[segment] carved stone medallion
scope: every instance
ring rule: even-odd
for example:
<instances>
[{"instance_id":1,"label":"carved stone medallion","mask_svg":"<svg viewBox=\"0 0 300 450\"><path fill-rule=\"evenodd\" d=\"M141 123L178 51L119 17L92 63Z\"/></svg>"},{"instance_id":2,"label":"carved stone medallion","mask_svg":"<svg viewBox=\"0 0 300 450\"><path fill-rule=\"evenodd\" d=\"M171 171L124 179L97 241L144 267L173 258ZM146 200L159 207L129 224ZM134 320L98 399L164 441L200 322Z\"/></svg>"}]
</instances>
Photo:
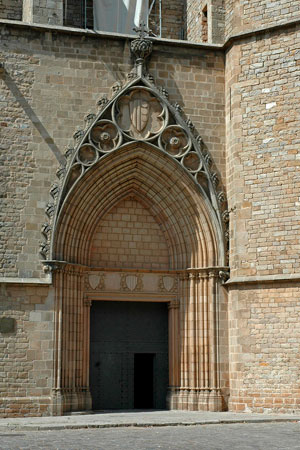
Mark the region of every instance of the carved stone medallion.
<instances>
[{"instance_id":1,"label":"carved stone medallion","mask_svg":"<svg viewBox=\"0 0 300 450\"><path fill-rule=\"evenodd\" d=\"M142 276L140 274L136 275L132 274L122 274L121 277L121 281L120 286L121 290L128 291L141 291L143 288Z\"/></svg>"},{"instance_id":2,"label":"carved stone medallion","mask_svg":"<svg viewBox=\"0 0 300 450\"><path fill-rule=\"evenodd\" d=\"M163 128L165 123L164 116L164 110L158 99L145 89L139 88L131 89L128 94L121 97L117 104L116 120L121 129L132 138L139 139L148 139L159 133Z\"/></svg>"},{"instance_id":3,"label":"carved stone medallion","mask_svg":"<svg viewBox=\"0 0 300 450\"><path fill-rule=\"evenodd\" d=\"M103 289L104 287L104 274L89 274L88 277L89 285L93 290L98 289Z\"/></svg>"},{"instance_id":4,"label":"carved stone medallion","mask_svg":"<svg viewBox=\"0 0 300 450\"><path fill-rule=\"evenodd\" d=\"M159 282L159 287L162 292L175 292L177 289L177 279L173 277L169 276L161 276Z\"/></svg>"}]
</instances>

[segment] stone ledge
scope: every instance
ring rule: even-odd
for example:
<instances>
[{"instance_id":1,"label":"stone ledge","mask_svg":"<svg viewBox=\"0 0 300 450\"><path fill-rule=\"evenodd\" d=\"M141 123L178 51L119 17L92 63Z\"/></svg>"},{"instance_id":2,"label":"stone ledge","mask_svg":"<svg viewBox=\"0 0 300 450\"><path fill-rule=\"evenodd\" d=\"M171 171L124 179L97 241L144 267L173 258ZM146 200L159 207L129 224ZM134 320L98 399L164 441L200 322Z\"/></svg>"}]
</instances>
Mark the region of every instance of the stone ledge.
<instances>
[{"instance_id":1,"label":"stone ledge","mask_svg":"<svg viewBox=\"0 0 300 450\"><path fill-rule=\"evenodd\" d=\"M28 278L8 277L0 277L0 284L13 284L32 285L45 285L47 286L52 284L52 280L50 275L48 275L46 279L38 278Z\"/></svg>"},{"instance_id":2,"label":"stone ledge","mask_svg":"<svg viewBox=\"0 0 300 450\"><path fill-rule=\"evenodd\" d=\"M232 46L236 42L257 35L280 30L293 27L300 24L300 18L268 26L263 26L256 29L239 33L231 36L222 44L197 43L184 40L168 39L163 38L151 37L151 40L157 44L162 45L168 45L181 47L194 48L209 50L226 50ZM123 34L97 31L90 29L77 28L71 27L54 25L33 23L4 19L0 19L0 25L8 25L18 27L38 30L38 31L63 33L89 37L125 40L136 38L136 35Z\"/></svg>"},{"instance_id":3,"label":"stone ledge","mask_svg":"<svg viewBox=\"0 0 300 450\"><path fill-rule=\"evenodd\" d=\"M9 25L13 27L17 27L37 30L43 32L52 32L70 34L89 37L125 40L137 38L137 35L123 34L119 33L95 31L96 30L54 25L33 23L4 19L0 19L0 25ZM183 47L188 47L204 49L221 50L223 49L223 44L196 43L188 41L153 37L151 35L150 39L157 44L164 45L169 45Z\"/></svg>"},{"instance_id":4,"label":"stone ledge","mask_svg":"<svg viewBox=\"0 0 300 450\"><path fill-rule=\"evenodd\" d=\"M260 35L262 34L293 27L299 24L300 24L300 18L297 19L268 26L263 26L256 29L242 32L231 36L226 40L224 44L223 49L226 50L232 46L233 44L234 46L235 41L243 40L256 35Z\"/></svg>"},{"instance_id":5,"label":"stone ledge","mask_svg":"<svg viewBox=\"0 0 300 450\"><path fill-rule=\"evenodd\" d=\"M295 281L300 282L300 274L292 274L288 275L280 274L276 274L272 275L268 275L239 277L233 277L228 280L224 285L230 287L231 285L246 284L251 284L274 283L287 283L293 281Z\"/></svg>"}]
</instances>

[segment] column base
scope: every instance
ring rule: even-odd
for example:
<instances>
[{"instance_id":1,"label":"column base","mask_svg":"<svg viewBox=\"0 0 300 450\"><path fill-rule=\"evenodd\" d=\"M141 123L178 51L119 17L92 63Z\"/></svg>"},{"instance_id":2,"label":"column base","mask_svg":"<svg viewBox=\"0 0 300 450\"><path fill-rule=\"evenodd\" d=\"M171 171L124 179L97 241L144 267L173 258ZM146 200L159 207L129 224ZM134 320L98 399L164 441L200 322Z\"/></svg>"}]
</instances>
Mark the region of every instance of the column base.
<instances>
[{"instance_id":1,"label":"column base","mask_svg":"<svg viewBox=\"0 0 300 450\"><path fill-rule=\"evenodd\" d=\"M57 389L53 391L52 398L52 415L57 416L63 415L64 413L80 411L90 411L92 408L92 400L90 392L88 388L79 388L75 389Z\"/></svg>"},{"instance_id":2,"label":"column base","mask_svg":"<svg viewBox=\"0 0 300 450\"><path fill-rule=\"evenodd\" d=\"M225 409L223 408L224 402L220 390L216 389L194 388L182 388L172 387L174 388L169 388L167 398L167 408L177 410L202 411L209 411L213 412L222 411Z\"/></svg>"}]
</instances>

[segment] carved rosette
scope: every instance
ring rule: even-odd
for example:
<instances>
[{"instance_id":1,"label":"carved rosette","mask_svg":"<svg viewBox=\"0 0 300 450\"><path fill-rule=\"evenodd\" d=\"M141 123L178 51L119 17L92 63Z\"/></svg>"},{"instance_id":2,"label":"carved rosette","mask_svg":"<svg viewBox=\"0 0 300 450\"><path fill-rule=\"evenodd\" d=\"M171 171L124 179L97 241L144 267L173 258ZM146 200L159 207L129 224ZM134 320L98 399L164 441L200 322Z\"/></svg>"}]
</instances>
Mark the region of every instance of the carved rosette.
<instances>
[{"instance_id":1,"label":"carved rosette","mask_svg":"<svg viewBox=\"0 0 300 450\"><path fill-rule=\"evenodd\" d=\"M113 150L121 144L122 138L116 126L112 121L106 120L101 120L94 125L89 134L90 140L101 152L108 152Z\"/></svg>"},{"instance_id":2,"label":"carved rosette","mask_svg":"<svg viewBox=\"0 0 300 450\"><path fill-rule=\"evenodd\" d=\"M159 138L159 143L160 147L166 151L167 153L176 158L180 158L186 154L190 150L191 146L191 140L187 135L183 128L177 125L173 125L166 127Z\"/></svg>"},{"instance_id":3,"label":"carved rosette","mask_svg":"<svg viewBox=\"0 0 300 450\"><path fill-rule=\"evenodd\" d=\"M157 137L160 132L164 129L167 119L167 110L161 103L158 98L151 93L147 88L131 88L126 95L121 96L114 106L113 111L113 118L119 127L128 138L140 140L152 140Z\"/></svg>"}]
</instances>

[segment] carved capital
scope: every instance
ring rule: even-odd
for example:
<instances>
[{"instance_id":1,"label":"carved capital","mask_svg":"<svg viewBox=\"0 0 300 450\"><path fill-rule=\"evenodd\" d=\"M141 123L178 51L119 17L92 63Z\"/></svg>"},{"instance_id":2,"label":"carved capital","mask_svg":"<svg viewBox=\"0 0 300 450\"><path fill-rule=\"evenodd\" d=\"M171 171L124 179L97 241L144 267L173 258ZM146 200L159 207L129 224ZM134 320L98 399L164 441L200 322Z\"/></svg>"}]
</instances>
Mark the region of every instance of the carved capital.
<instances>
[{"instance_id":1,"label":"carved capital","mask_svg":"<svg viewBox=\"0 0 300 450\"><path fill-rule=\"evenodd\" d=\"M92 300L91 300L86 296L84 296L83 299L83 305L86 307L90 308L92 305Z\"/></svg>"},{"instance_id":2,"label":"carved capital","mask_svg":"<svg viewBox=\"0 0 300 450\"><path fill-rule=\"evenodd\" d=\"M180 302L179 300L175 300L168 303L168 309L178 309L180 306Z\"/></svg>"}]
</instances>

